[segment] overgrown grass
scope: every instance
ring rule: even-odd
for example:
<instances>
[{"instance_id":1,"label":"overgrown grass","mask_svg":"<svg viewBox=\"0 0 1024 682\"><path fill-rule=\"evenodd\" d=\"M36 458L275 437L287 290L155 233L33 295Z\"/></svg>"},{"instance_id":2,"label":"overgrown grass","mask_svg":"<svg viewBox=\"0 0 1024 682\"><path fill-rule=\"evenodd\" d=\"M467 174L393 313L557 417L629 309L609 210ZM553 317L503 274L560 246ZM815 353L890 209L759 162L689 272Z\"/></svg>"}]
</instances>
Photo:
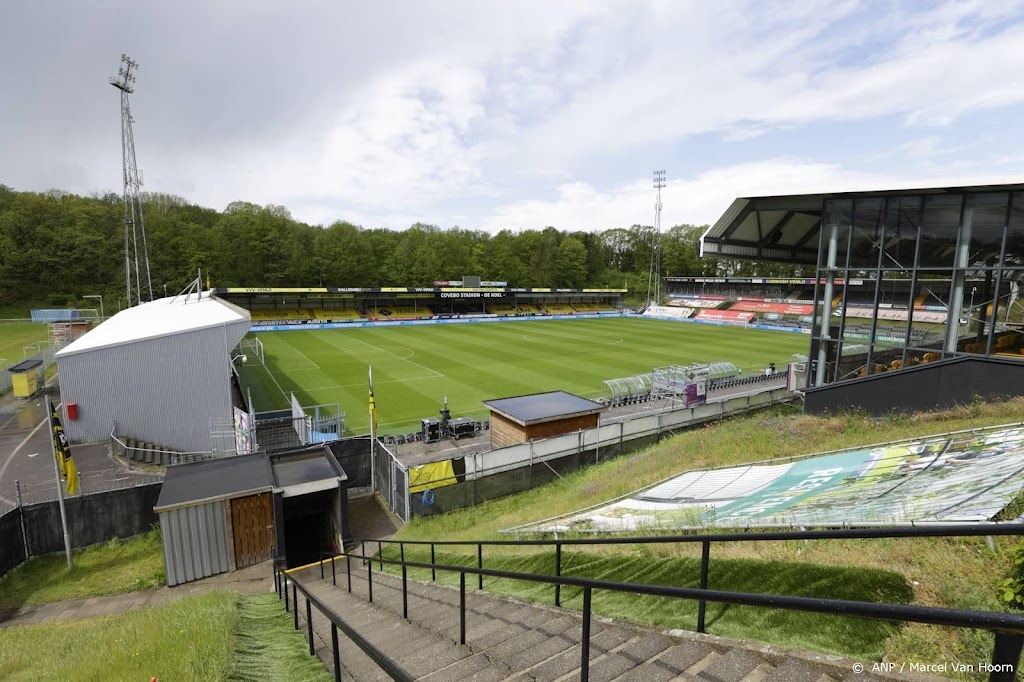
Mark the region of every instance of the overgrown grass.
<instances>
[{"instance_id":1,"label":"overgrown grass","mask_svg":"<svg viewBox=\"0 0 1024 682\"><path fill-rule=\"evenodd\" d=\"M1000 402L974 404L945 411L877 419L854 413L814 417L781 408L696 429L636 453L580 471L532 491L432 517L415 519L400 530L396 538L460 540L500 539L499 530L563 514L611 499L687 470L833 450L953 431L1019 422L1024 414L1024 397ZM755 559L763 561L797 561L826 566L897 571L909 581L914 591L913 604L1005 611L1005 607L996 597L994 583L1008 571L1011 540L996 540L997 553L993 553L982 539L946 539L729 543L714 545L711 566L721 559ZM991 655L991 636L970 631L915 625L901 627L884 645L890 661L984 661ZM627 562L634 556L694 558L699 546L607 550ZM500 556L500 549L488 549L486 564ZM764 631L750 636L763 640L769 633Z\"/></svg>"},{"instance_id":2,"label":"overgrown grass","mask_svg":"<svg viewBox=\"0 0 1024 682\"><path fill-rule=\"evenodd\" d=\"M290 682L329 680L330 676L317 658L309 656L303 632L294 630L290 618L273 594L243 596L227 592L182 598L170 604L112 616L0 629L0 676L13 682L44 679L65 680L144 680L156 677L161 680L270 680Z\"/></svg>"},{"instance_id":3,"label":"overgrown grass","mask_svg":"<svg viewBox=\"0 0 1024 682\"><path fill-rule=\"evenodd\" d=\"M275 594L244 597L241 601L235 631L233 663L227 679L240 682L267 680L290 682L325 680L332 679L318 658L309 656L307 642L301 631L296 631L290 618Z\"/></svg>"},{"instance_id":4,"label":"overgrown grass","mask_svg":"<svg viewBox=\"0 0 1024 682\"><path fill-rule=\"evenodd\" d=\"M158 588L166 584L160 535L157 529L128 540L115 540L73 552L74 569L68 572L64 552L29 559L0 579L0 606L8 607Z\"/></svg>"},{"instance_id":5,"label":"overgrown grass","mask_svg":"<svg viewBox=\"0 0 1024 682\"><path fill-rule=\"evenodd\" d=\"M0 669L5 679L13 682L43 680L147 680L154 676L161 680L224 680L230 669L232 657L232 634L237 618L236 595L212 592L206 595L181 599L168 605L97 618L0 629Z\"/></svg>"},{"instance_id":6,"label":"overgrown grass","mask_svg":"<svg viewBox=\"0 0 1024 682\"><path fill-rule=\"evenodd\" d=\"M789 561L758 561L746 559L720 559L710 563L709 587L721 590L898 603L909 603L913 597L913 589L902 575L888 570L836 567ZM885 622L783 610L715 604L708 604L706 616L708 631L722 636L765 641L780 645L867 658L880 658L895 627ZM624 556L562 551L562 574L566 576L691 588L699 587L700 560L692 557L659 557L647 552L628 553ZM671 629L694 629L697 617L697 601L595 590L592 605L598 614ZM485 568L527 573L554 574L554 551L517 556L485 556ZM485 578L485 589L529 600L552 604L553 586L505 579ZM438 563L476 566L476 557L463 554L437 553ZM582 590L563 587L561 601L563 606L582 610ZM406 559L429 562L429 550L421 551L406 548ZM440 572L437 580L458 585L458 573ZM429 569L412 569L409 577L430 580ZM397 559L398 547L385 549L385 557Z\"/></svg>"}]
</instances>

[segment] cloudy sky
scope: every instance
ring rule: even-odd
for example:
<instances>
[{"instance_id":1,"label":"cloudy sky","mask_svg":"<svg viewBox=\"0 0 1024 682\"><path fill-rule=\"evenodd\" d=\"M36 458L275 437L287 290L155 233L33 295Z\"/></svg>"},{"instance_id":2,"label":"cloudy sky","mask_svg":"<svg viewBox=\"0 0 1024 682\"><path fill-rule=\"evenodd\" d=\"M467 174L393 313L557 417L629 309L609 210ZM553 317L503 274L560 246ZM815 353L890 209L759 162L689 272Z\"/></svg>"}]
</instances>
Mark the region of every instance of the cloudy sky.
<instances>
[{"instance_id":1,"label":"cloudy sky","mask_svg":"<svg viewBox=\"0 0 1024 682\"><path fill-rule=\"evenodd\" d=\"M666 169L663 225L714 222L735 196L1020 179L1024 176L1024 2L993 0L934 2L630 0L622 3L560 0L387 2L184 0L165 2L6 0L0 25L0 183L22 190L121 191L119 93L107 83L124 51L140 64L133 102L137 156L147 190L171 193L220 210L233 200L286 205L296 218L322 224L344 219L368 227L404 228L416 221L494 231L505 228L601 229L653 222L652 169Z\"/></svg>"}]
</instances>

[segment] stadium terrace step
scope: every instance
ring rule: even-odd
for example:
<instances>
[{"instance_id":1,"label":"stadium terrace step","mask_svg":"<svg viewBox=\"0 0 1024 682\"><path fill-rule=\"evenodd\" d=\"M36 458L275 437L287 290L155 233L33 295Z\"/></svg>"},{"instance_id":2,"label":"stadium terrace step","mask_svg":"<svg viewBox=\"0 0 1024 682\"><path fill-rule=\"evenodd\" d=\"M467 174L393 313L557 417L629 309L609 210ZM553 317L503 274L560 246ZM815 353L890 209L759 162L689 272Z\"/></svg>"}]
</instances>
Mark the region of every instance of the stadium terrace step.
<instances>
[{"instance_id":1,"label":"stadium terrace step","mask_svg":"<svg viewBox=\"0 0 1024 682\"><path fill-rule=\"evenodd\" d=\"M337 586L333 586L329 562L324 565L324 580L317 565L296 571L293 575L318 599L416 679L431 682L510 680L518 682L560 682L579 679L582 629L580 612L523 601L475 590L475 578L467 583L466 645L459 645L459 590L434 583L408 579L408 620L403 618L402 579L372 569L373 604L367 601L369 590L366 566L354 559L351 566L352 593L347 590L346 559L336 561ZM660 630L594 616L591 623L589 679L594 682L655 682L673 680L704 680L708 682L867 682L887 677L853 673L853 662L836 657L804 653L706 635ZM389 679L371 659L343 635L338 636L343 679L375 681ZM312 617L316 652L328 669L334 671L329 621L314 608ZM299 596L299 628L305 632L305 600Z\"/></svg>"}]
</instances>

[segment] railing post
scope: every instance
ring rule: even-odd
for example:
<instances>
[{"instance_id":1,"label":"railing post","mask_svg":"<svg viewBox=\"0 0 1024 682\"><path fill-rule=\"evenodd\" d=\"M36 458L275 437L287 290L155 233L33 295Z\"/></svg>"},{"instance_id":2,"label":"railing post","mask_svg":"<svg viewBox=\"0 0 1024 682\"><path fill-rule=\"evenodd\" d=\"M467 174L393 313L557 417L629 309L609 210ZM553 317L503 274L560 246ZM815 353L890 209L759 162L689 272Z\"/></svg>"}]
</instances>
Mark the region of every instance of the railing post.
<instances>
[{"instance_id":1,"label":"railing post","mask_svg":"<svg viewBox=\"0 0 1024 682\"><path fill-rule=\"evenodd\" d=\"M432 563L431 571L432 581L436 581L436 569L433 565L436 563L435 556L435 547L434 543L431 543L431 565Z\"/></svg>"},{"instance_id":2,"label":"railing post","mask_svg":"<svg viewBox=\"0 0 1024 682\"><path fill-rule=\"evenodd\" d=\"M477 568L482 571L482 543L478 543L478 559ZM478 572L478 589L481 590L483 589L483 574Z\"/></svg>"},{"instance_id":3,"label":"railing post","mask_svg":"<svg viewBox=\"0 0 1024 682\"><path fill-rule=\"evenodd\" d=\"M708 571L709 565L710 543L709 539L702 541L702 552L700 574L700 589L706 590L708 586ZM697 633L705 633L706 600L701 599L698 603Z\"/></svg>"},{"instance_id":4,"label":"railing post","mask_svg":"<svg viewBox=\"0 0 1024 682\"><path fill-rule=\"evenodd\" d=\"M561 543L556 543L556 552L555 573L556 577L561 577L562 559L562 547ZM561 584L556 582L555 587L555 598L554 602L555 606L560 606L560 596Z\"/></svg>"},{"instance_id":5,"label":"railing post","mask_svg":"<svg viewBox=\"0 0 1024 682\"><path fill-rule=\"evenodd\" d=\"M382 542L378 540L378 557L380 562L379 565L379 569L383 572L383 559Z\"/></svg>"},{"instance_id":6,"label":"railing post","mask_svg":"<svg viewBox=\"0 0 1024 682\"><path fill-rule=\"evenodd\" d=\"M308 593L306 596L306 609L307 631L309 642L309 650L311 656L315 654L315 649L314 644L311 611L311 603Z\"/></svg>"},{"instance_id":7,"label":"railing post","mask_svg":"<svg viewBox=\"0 0 1024 682\"><path fill-rule=\"evenodd\" d=\"M368 599L369 603L373 603L372 575L372 560L367 563L368 573Z\"/></svg>"},{"instance_id":8,"label":"railing post","mask_svg":"<svg viewBox=\"0 0 1024 682\"><path fill-rule=\"evenodd\" d=\"M274 581L275 591L280 600L280 592L279 577L277 568L276 564L272 564L273 575Z\"/></svg>"},{"instance_id":9,"label":"railing post","mask_svg":"<svg viewBox=\"0 0 1024 682\"><path fill-rule=\"evenodd\" d=\"M403 618L408 620L408 601L407 578L407 567L405 563L404 550L404 543L400 543L400 556L402 572L402 586L403 608Z\"/></svg>"},{"instance_id":10,"label":"railing post","mask_svg":"<svg viewBox=\"0 0 1024 682\"><path fill-rule=\"evenodd\" d=\"M996 632L994 647L989 678L989 682L1012 682L1016 679L1016 675L1024 641L1024 635L1013 633Z\"/></svg>"},{"instance_id":11,"label":"railing post","mask_svg":"<svg viewBox=\"0 0 1024 682\"><path fill-rule=\"evenodd\" d=\"M297 630L299 629L299 622L298 620L299 616L297 596L297 589L296 585L293 580L292 587L292 599L293 605L294 625L294 629Z\"/></svg>"},{"instance_id":12,"label":"railing post","mask_svg":"<svg viewBox=\"0 0 1024 682\"><path fill-rule=\"evenodd\" d=\"M324 578L324 560L325 559L321 558L319 565L321 576L321 580L325 579Z\"/></svg>"},{"instance_id":13,"label":"railing post","mask_svg":"<svg viewBox=\"0 0 1024 682\"><path fill-rule=\"evenodd\" d=\"M460 571L460 644L465 646L466 638L466 576L465 571Z\"/></svg>"},{"instance_id":14,"label":"railing post","mask_svg":"<svg viewBox=\"0 0 1024 682\"><path fill-rule=\"evenodd\" d=\"M367 564L366 563L366 557L365 540L360 541L361 545L361 549L360 553L362 560L363 565Z\"/></svg>"},{"instance_id":15,"label":"railing post","mask_svg":"<svg viewBox=\"0 0 1024 682\"><path fill-rule=\"evenodd\" d=\"M285 603L286 612L289 611L289 600L288 585L286 577L283 581L283 587Z\"/></svg>"},{"instance_id":16,"label":"railing post","mask_svg":"<svg viewBox=\"0 0 1024 682\"><path fill-rule=\"evenodd\" d=\"M349 593L353 592L352 591L351 572L350 555L346 555L346 562L347 584L347 588Z\"/></svg>"},{"instance_id":17,"label":"railing post","mask_svg":"<svg viewBox=\"0 0 1024 682\"><path fill-rule=\"evenodd\" d=\"M333 555L331 558L332 574L332 585L336 587L336 559Z\"/></svg>"},{"instance_id":18,"label":"railing post","mask_svg":"<svg viewBox=\"0 0 1024 682\"><path fill-rule=\"evenodd\" d=\"M589 676L590 641L591 621L591 598L592 588L588 586L584 587L583 598L583 612L581 650L580 677L580 682L588 682Z\"/></svg>"},{"instance_id":19,"label":"railing post","mask_svg":"<svg viewBox=\"0 0 1024 682\"><path fill-rule=\"evenodd\" d=\"M334 674L334 678L336 682L341 682L340 655L338 639L337 625L332 620L331 625L331 637L333 654Z\"/></svg>"}]
</instances>

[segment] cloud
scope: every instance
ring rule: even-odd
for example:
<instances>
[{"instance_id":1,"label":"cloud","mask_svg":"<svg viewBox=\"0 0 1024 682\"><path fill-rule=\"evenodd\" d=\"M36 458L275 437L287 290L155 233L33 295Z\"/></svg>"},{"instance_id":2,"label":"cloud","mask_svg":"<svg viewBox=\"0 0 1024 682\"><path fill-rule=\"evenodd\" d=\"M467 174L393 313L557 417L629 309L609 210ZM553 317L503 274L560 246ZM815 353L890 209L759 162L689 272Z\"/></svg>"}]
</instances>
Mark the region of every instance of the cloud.
<instances>
[{"instance_id":1,"label":"cloud","mask_svg":"<svg viewBox=\"0 0 1024 682\"><path fill-rule=\"evenodd\" d=\"M851 171L839 165L784 157L764 161L738 164L706 171L691 179L669 178L662 194L662 230L680 224L710 225L717 221L735 198L792 194L805 194L902 188L954 186L958 184L994 184L1021 180L1000 175L976 176L968 182L961 176L938 175L928 178L873 172ZM566 183L557 187L557 197L550 200L532 200L513 202L498 207L483 222L483 229L494 232L504 229L541 229L550 225L567 230L602 230L627 227L637 224L653 225L655 193L650 180L636 180L603 192L583 182Z\"/></svg>"}]
</instances>

